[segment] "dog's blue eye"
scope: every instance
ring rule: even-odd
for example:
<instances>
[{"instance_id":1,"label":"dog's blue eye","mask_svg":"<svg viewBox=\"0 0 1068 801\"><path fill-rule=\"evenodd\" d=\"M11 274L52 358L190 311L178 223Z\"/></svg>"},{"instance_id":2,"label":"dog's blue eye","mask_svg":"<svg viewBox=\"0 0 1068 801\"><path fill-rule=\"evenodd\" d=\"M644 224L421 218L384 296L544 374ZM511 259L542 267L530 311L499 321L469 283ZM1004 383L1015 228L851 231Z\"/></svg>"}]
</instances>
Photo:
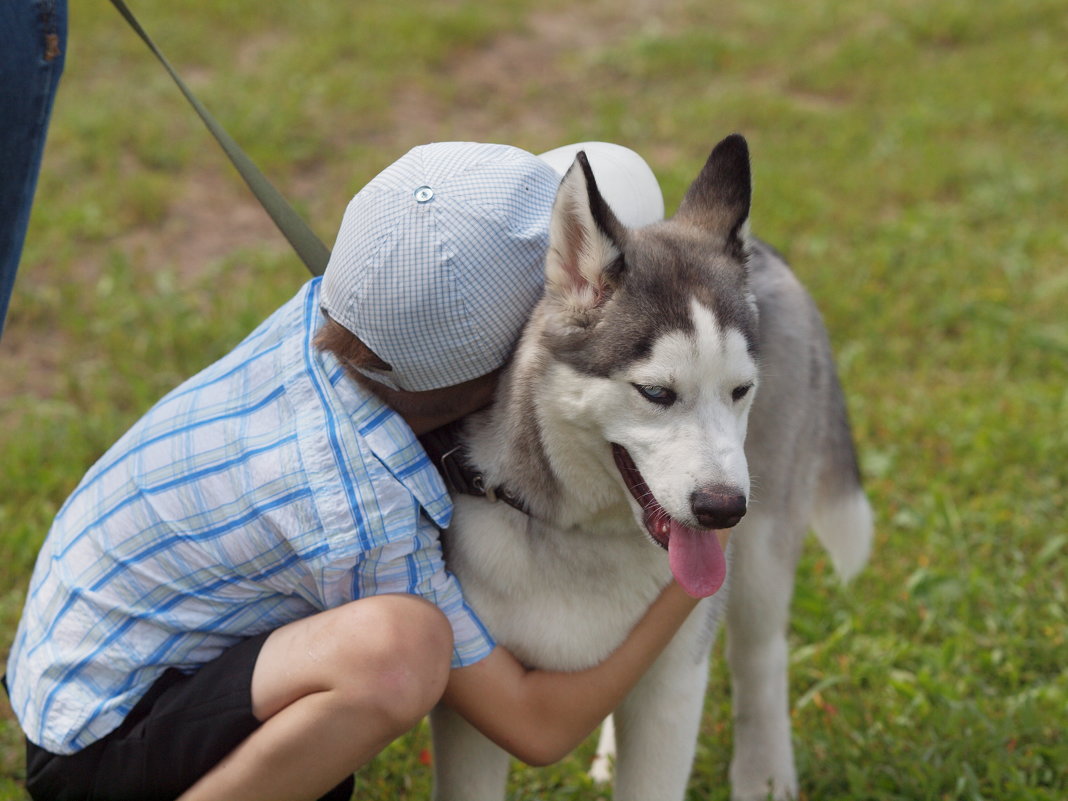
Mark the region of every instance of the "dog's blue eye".
<instances>
[{"instance_id":1,"label":"dog's blue eye","mask_svg":"<svg viewBox=\"0 0 1068 801\"><path fill-rule=\"evenodd\" d=\"M636 390L646 399L654 403L667 406L672 404L676 399L676 394L671 390L665 387L657 385L644 385L634 384Z\"/></svg>"},{"instance_id":2,"label":"dog's blue eye","mask_svg":"<svg viewBox=\"0 0 1068 801\"><path fill-rule=\"evenodd\" d=\"M737 386L732 392L732 398L735 402L739 401L747 395L752 388L752 384L746 384L748 385Z\"/></svg>"}]
</instances>

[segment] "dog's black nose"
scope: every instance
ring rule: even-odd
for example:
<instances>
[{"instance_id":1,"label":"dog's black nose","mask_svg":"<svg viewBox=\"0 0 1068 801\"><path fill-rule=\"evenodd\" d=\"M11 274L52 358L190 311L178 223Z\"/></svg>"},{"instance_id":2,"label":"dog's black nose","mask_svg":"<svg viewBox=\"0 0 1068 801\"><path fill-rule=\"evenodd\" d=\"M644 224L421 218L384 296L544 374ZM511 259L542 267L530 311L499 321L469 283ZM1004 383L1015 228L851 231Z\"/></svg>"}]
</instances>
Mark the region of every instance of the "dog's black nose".
<instances>
[{"instance_id":1,"label":"dog's black nose","mask_svg":"<svg viewBox=\"0 0 1068 801\"><path fill-rule=\"evenodd\" d=\"M715 486L695 491L691 497L691 510L701 528L724 529L737 525L745 514L747 509L745 496L730 487Z\"/></svg>"}]
</instances>

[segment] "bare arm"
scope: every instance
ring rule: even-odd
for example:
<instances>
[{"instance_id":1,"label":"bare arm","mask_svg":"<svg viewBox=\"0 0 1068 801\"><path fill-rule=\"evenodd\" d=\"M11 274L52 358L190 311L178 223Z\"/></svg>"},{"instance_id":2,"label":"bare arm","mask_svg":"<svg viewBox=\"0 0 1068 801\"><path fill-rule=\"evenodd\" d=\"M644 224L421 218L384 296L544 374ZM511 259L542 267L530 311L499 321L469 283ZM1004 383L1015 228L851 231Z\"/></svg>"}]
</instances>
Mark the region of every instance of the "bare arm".
<instances>
[{"instance_id":1,"label":"bare arm","mask_svg":"<svg viewBox=\"0 0 1068 801\"><path fill-rule=\"evenodd\" d=\"M471 666L452 671L442 700L497 744L521 760L533 765L549 764L560 759L576 747L618 704L656 659L698 602L672 581L650 607L621 645L600 664L582 671L562 672L525 669L504 647L498 647L485 659Z\"/></svg>"}]
</instances>

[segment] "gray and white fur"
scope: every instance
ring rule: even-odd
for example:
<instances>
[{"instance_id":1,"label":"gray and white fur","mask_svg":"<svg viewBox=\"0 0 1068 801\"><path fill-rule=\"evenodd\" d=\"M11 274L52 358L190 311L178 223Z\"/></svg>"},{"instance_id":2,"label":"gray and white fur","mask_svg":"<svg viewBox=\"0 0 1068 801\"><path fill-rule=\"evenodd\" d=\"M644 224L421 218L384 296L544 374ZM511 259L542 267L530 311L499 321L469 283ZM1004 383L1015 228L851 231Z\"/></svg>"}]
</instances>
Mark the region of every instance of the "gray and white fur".
<instances>
[{"instance_id":1,"label":"gray and white fur","mask_svg":"<svg viewBox=\"0 0 1068 801\"><path fill-rule=\"evenodd\" d=\"M445 540L447 563L493 636L527 665L554 670L581 670L608 656L672 576L664 538L733 526L725 585L700 604L666 650L614 713L614 797L619 801L678 800L685 795L703 708L709 653L721 619L727 622L735 739L730 775L734 799L791 798L798 794L789 718L786 632L796 564L806 532L813 527L842 578L850 579L868 560L873 519L861 483L842 392L821 318L809 296L776 251L748 235L751 178L747 144L736 134L718 143L673 218L634 230L620 224L599 192L585 156L579 156L561 183L553 211L545 295L533 313L491 408L471 418L465 432L468 461L491 483L522 499L530 514L481 498L457 496L454 520ZM503 798L509 757L455 714L443 707L432 713L437 801L498 801ZM616 458L623 449L644 481L637 493ZM605 726L596 771L603 776L613 731Z\"/></svg>"}]
</instances>

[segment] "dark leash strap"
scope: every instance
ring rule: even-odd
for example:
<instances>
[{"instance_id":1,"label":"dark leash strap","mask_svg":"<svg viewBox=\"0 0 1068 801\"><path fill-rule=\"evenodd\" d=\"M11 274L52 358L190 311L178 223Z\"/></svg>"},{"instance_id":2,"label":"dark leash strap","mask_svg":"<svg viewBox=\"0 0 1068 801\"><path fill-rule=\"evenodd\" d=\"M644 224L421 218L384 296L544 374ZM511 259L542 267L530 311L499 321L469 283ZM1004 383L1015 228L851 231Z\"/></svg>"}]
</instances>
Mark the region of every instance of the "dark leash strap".
<instances>
[{"instance_id":1,"label":"dark leash strap","mask_svg":"<svg viewBox=\"0 0 1068 801\"><path fill-rule=\"evenodd\" d=\"M122 0L110 1L162 64L229 158L248 186L313 275L322 275L329 259L330 252L306 223L223 128L192 93ZM487 486L481 473L471 468L464 455L461 433L461 423L457 422L424 435L420 439L432 461L442 474L451 491L487 498L492 501L500 500L528 514L523 502L505 489Z\"/></svg>"},{"instance_id":2,"label":"dark leash strap","mask_svg":"<svg viewBox=\"0 0 1068 801\"><path fill-rule=\"evenodd\" d=\"M322 275L328 262L330 252L308 225L270 182L267 178L193 94L152 40L122 0L110 0L114 6L162 64L229 158L241 176L279 229L289 242L313 276Z\"/></svg>"}]
</instances>

